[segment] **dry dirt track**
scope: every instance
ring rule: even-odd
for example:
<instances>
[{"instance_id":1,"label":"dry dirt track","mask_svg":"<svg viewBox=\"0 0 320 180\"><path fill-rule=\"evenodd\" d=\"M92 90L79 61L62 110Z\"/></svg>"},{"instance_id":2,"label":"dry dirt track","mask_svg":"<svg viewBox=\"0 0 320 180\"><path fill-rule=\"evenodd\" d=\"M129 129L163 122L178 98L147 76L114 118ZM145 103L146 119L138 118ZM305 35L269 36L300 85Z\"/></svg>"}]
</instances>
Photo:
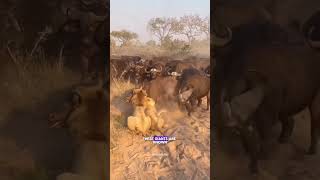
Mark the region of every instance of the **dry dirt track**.
<instances>
[{"instance_id":1,"label":"dry dirt track","mask_svg":"<svg viewBox=\"0 0 320 180\"><path fill-rule=\"evenodd\" d=\"M320 180L320 171L319 167L320 163L320 155L311 156L304 154L309 145L310 134L309 125L310 123L308 111L304 111L295 116L296 124L293 136L292 136L289 144L284 144L280 145L276 140L279 133L279 127L275 127L273 134L275 140L268 151L270 152L267 160L260 161L261 173L255 176L250 175L247 168L248 160L245 155L237 138L230 138L228 143L224 143L223 150L220 142L217 142L217 148L213 156L214 162L213 164L214 168L214 174L217 180L234 180L236 176L238 180Z\"/></svg>"},{"instance_id":2,"label":"dry dirt track","mask_svg":"<svg viewBox=\"0 0 320 180\"><path fill-rule=\"evenodd\" d=\"M202 105L191 117L186 117L186 112L174 111L168 111L162 116L166 119L167 126L164 131L164 135L176 137L177 141L172 141L165 145L156 145L149 141L144 141L142 135L137 135L131 132L125 127L116 130L114 123L118 123L116 121L125 121L118 118L120 116L124 119L130 112L130 105L126 104L121 98L114 98L111 102L111 159L111 180L122 180L126 179L135 180L148 180L152 179L167 180L182 180L186 179L196 180L200 179L203 180L210 179L210 112L205 110L206 104L206 100Z\"/></svg>"}]
</instances>

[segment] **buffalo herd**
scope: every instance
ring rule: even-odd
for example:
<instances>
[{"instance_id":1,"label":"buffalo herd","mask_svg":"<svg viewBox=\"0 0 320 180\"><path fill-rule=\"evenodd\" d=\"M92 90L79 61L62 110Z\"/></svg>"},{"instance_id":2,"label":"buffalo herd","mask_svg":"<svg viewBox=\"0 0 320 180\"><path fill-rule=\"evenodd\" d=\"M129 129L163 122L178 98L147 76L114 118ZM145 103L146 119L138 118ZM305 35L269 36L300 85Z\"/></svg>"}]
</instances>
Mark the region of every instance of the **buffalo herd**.
<instances>
[{"instance_id":1,"label":"buffalo herd","mask_svg":"<svg viewBox=\"0 0 320 180\"><path fill-rule=\"evenodd\" d=\"M146 91L149 97L155 100L157 104L165 104L168 102L177 102L182 107L186 107L189 116L194 109L196 101L200 105L204 96L208 98L207 104L209 109L210 78L210 58L202 58L192 57L184 59L171 59L167 57L157 57L150 59L145 59L138 56L122 56L120 57L111 57L110 68L110 80L126 80L131 82L137 86L143 87Z\"/></svg>"},{"instance_id":2,"label":"buffalo herd","mask_svg":"<svg viewBox=\"0 0 320 180\"><path fill-rule=\"evenodd\" d=\"M277 123L281 123L282 127L278 140L279 143L287 143L294 129L294 123L293 116L308 107L311 115L310 118L311 123L310 132L310 143L307 154L316 154L318 149L318 142L320 123L320 110L318 105L320 104L320 78L319 74L320 64L320 54L317 50L316 46L319 42L319 13L315 13L312 17L303 24L299 25L302 29L296 35L300 41L292 41L288 35L289 30L269 20L259 21L254 21L231 27L224 24L222 20L217 16L213 17L212 36L213 55L216 62L216 66L212 68L211 84L213 84L213 100L215 116L214 123L217 130L220 135L230 132L238 132L239 139L250 158L249 166L252 173L259 173L258 160L266 155L267 144L269 143L272 136L270 132L273 126Z\"/></svg>"}]
</instances>

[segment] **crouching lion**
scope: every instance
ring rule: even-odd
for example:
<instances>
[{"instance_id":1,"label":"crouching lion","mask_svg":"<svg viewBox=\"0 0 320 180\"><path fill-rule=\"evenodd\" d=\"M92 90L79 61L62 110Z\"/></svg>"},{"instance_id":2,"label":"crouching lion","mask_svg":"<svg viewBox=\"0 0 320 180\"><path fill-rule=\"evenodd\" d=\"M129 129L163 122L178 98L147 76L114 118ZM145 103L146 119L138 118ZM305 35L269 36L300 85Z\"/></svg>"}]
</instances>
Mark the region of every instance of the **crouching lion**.
<instances>
[{"instance_id":1,"label":"crouching lion","mask_svg":"<svg viewBox=\"0 0 320 180\"><path fill-rule=\"evenodd\" d=\"M107 113L105 93L102 87L98 86L81 86L76 88L73 92L70 101L62 112L58 113L54 113L50 115L50 121L53 127L63 126L68 128L77 144L73 165L71 172L66 172L57 176L57 180L96 180L107 179L107 151L108 153L107 144L107 124L106 117Z\"/></svg>"},{"instance_id":2,"label":"crouching lion","mask_svg":"<svg viewBox=\"0 0 320 180\"><path fill-rule=\"evenodd\" d=\"M163 129L164 124L164 120L161 116L160 117L161 113L165 112L164 110L157 112L155 104L155 102L152 98L148 97L146 97L145 108L146 106L146 115L150 117L151 119L151 128L152 130L156 130L160 131L162 127Z\"/></svg>"},{"instance_id":3,"label":"crouching lion","mask_svg":"<svg viewBox=\"0 0 320 180\"><path fill-rule=\"evenodd\" d=\"M138 131L142 133L144 135L146 135L151 126L151 119L150 117L145 115L145 107L141 106L137 106L134 111L133 116L129 116L127 120L127 124L129 129L133 131Z\"/></svg>"},{"instance_id":4,"label":"crouching lion","mask_svg":"<svg viewBox=\"0 0 320 180\"><path fill-rule=\"evenodd\" d=\"M141 88L137 89L133 89L132 93L128 100L129 102L133 104L134 108L134 111L133 116L129 116L128 119L128 125L129 129L134 130L138 130L144 134L150 129L152 130L156 130L160 131L163 126L164 126L164 122L163 118L160 117L160 114L165 111L162 111L158 113L155 106L155 102L152 98L148 97L146 91Z\"/></svg>"}]
</instances>

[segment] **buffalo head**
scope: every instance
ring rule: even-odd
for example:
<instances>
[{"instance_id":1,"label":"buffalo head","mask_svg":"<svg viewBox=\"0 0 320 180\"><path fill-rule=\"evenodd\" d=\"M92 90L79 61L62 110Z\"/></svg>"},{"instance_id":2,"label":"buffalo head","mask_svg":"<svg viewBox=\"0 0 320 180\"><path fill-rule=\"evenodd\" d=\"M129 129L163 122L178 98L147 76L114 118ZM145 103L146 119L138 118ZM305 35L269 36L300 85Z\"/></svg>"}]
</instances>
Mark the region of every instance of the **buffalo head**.
<instances>
[{"instance_id":1,"label":"buffalo head","mask_svg":"<svg viewBox=\"0 0 320 180\"><path fill-rule=\"evenodd\" d=\"M157 66L157 67L153 65L145 69L145 73L150 79L154 79L160 75L163 71L163 67L161 66Z\"/></svg>"},{"instance_id":2,"label":"buffalo head","mask_svg":"<svg viewBox=\"0 0 320 180\"><path fill-rule=\"evenodd\" d=\"M77 31L84 32L94 32L98 25L105 21L106 17L107 16L100 16L96 15L92 12L88 12L80 11L80 10L68 7L69 8L65 8L65 13L67 17L67 21L66 22L63 26L64 31L69 32L73 32Z\"/></svg>"}]
</instances>

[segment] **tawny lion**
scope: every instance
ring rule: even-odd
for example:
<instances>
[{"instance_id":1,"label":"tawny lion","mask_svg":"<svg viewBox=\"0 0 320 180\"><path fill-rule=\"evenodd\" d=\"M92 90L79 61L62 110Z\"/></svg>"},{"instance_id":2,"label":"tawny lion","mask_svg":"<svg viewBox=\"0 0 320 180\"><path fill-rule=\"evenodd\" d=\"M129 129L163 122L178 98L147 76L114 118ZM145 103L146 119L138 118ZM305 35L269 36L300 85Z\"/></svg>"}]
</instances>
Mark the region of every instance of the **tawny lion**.
<instances>
[{"instance_id":1,"label":"tawny lion","mask_svg":"<svg viewBox=\"0 0 320 180\"><path fill-rule=\"evenodd\" d=\"M148 97L146 97L145 105L146 111L146 115L150 117L151 119L151 128L152 130L156 130L160 131L161 129L164 125L164 119L159 115L165 111L161 111L158 113L155 106L155 102L152 98Z\"/></svg>"},{"instance_id":2,"label":"tawny lion","mask_svg":"<svg viewBox=\"0 0 320 180\"><path fill-rule=\"evenodd\" d=\"M141 132L145 132L149 130L149 129L153 130L157 130L160 131L164 124L164 120L160 117L160 115L163 111L159 113L158 114L155 106L155 102L152 98L148 97L146 91L141 88L137 89L133 89L131 97L129 97L129 102L131 102L134 106L135 110L134 111L134 115L129 117L128 118L128 125L129 129L133 130L137 129Z\"/></svg>"},{"instance_id":3,"label":"tawny lion","mask_svg":"<svg viewBox=\"0 0 320 180\"><path fill-rule=\"evenodd\" d=\"M141 132L143 135L146 135L149 130L151 126L151 119L150 117L145 115L145 107L141 106L136 106L138 107L135 107L134 113L133 115L128 117L127 121L128 127L130 130L137 131Z\"/></svg>"},{"instance_id":4,"label":"tawny lion","mask_svg":"<svg viewBox=\"0 0 320 180\"><path fill-rule=\"evenodd\" d=\"M100 85L94 86L80 86L76 88L72 94L72 102L69 103L61 113L54 113L50 115L50 121L53 125L51 127L63 126L67 127L73 136L75 142L77 142L75 155L72 169L57 176L56 180L98 180L107 179L107 154L108 150L107 145L107 122L105 119L107 111L105 107L106 102L104 90Z\"/></svg>"}]
</instances>

